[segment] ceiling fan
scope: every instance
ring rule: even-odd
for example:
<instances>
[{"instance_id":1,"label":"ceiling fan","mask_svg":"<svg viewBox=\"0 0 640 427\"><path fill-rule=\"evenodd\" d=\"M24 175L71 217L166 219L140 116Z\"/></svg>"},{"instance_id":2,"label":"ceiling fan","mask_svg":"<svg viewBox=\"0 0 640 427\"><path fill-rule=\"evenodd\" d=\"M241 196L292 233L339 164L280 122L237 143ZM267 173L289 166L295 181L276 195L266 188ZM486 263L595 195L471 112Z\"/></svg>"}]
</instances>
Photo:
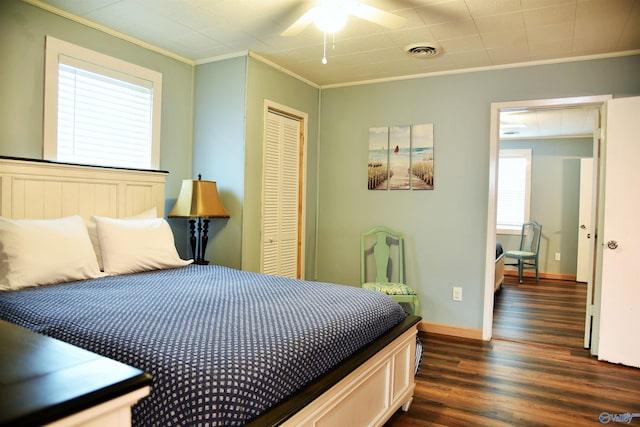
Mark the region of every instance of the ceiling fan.
<instances>
[{"instance_id":1,"label":"ceiling fan","mask_svg":"<svg viewBox=\"0 0 640 427\"><path fill-rule=\"evenodd\" d=\"M348 16L354 16L390 29L396 29L401 27L406 22L405 18L366 4L356 0L315 0L315 5L311 7L280 35L284 36L292 36L297 35L313 23L324 33L334 33L343 27L346 23Z\"/></svg>"}]
</instances>

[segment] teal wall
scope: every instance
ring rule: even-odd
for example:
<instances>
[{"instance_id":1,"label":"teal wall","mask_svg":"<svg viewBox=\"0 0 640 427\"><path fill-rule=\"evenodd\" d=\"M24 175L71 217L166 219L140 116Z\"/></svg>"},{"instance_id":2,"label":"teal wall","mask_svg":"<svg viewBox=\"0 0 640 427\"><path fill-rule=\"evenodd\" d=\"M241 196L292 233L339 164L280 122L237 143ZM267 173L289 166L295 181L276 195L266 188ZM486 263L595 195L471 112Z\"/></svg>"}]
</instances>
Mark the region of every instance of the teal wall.
<instances>
[{"instance_id":1,"label":"teal wall","mask_svg":"<svg viewBox=\"0 0 640 427\"><path fill-rule=\"evenodd\" d=\"M550 274L575 276L577 268L577 252L580 175L580 158L593 158L593 138L568 138L564 139L550 139L511 141L501 141L500 149L531 149L532 154L531 169L531 196L530 217L543 225L543 237L541 241L539 257L539 271ZM520 234L498 234L497 238L503 245L506 250L518 250L520 242ZM555 252L561 253L561 261L554 261Z\"/></svg>"},{"instance_id":2,"label":"teal wall","mask_svg":"<svg viewBox=\"0 0 640 427\"><path fill-rule=\"evenodd\" d=\"M319 171L318 280L358 285L358 234L373 225L384 224L404 232L406 237L406 278L419 292L423 321L477 329L482 328L488 196L490 104L497 102L608 94L627 96L640 94L640 55L617 58L446 75L356 86L322 89ZM435 190L431 191L368 191L366 187L368 131L369 127L412 124L434 123ZM452 286L463 286L463 302L452 302Z\"/></svg>"},{"instance_id":3,"label":"teal wall","mask_svg":"<svg viewBox=\"0 0 640 427\"><path fill-rule=\"evenodd\" d=\"M217 181L221 198L232 218L211 220L207 258L215 263L258 271L260 256L260 225L263 119L264 103L266 99L308 114L306 205L306 253L305 262L307 277L313 277L315 269L315 228L316 216L319 89L314 87L247 56L196 66L184 63L102 32L85 26L17 0L0 1L0 94L0 155L42 159L42 133L44 46L45 34L161 72L163 76L161 147L161 169L171 172L167 179L165 208L167 212L173 206L183 179L196 178L199 173L204 179ZM185 220L171 219L177 247L183 257L189 256L188 241L188 226Z\"/></svg>"},{"instance_id":4,"label":"teal wall","mask_svg":"<svg viewBox=\"0 0 640 427\"><path fill-rule=\"evenodd\" d=\"M317 186L317 167L319 100L320 90L257 60L250 57L249 62L247 81L246 140L245 157L245 196L243 226L242 257L243 270L260 271L260 257L262 186L262 163L265 99L308 114L306 150L307 166L305 187L307 195L306 204L305 277L311 279L315 276L315 245L316 233L315 224L317 212L316 202Z\"/></svg>"},{"instance_id":5,"label":"teal wall","mask_svg":"<svg viewBox=\"0 0 640 427\"><path fill-rule=\"evenodd\" d=\"M210 225L210 241L206 257L214 263L237 268L241 268L241 251L244 194L245 118L246 80L247 56L197 66L195 73L194 154L193 164L194 178L201 173L203 179L216 181L221 200L230 215L230 219L212 219Z\"/></svg>"},{"instance_id":6,"label":"teal wall","mask_svg":"<svg viewBox=\"0 0 640 427\"><path fill-rule=\"evenodd\" d=\"M222 199L231 216L230 220L213 220L209 258L216 263L252 271L260 271L261 214L262 198L262 161L265 99L307 114L307 179L305 183L308 196L306 207L306 246L305 261L307 277L313 277L315 264L315 245L317 138L319 90L248 56L196 66L195 90L194 155L194 174L200 173L217 182Z\"/></svg>"},{"instance_id":7,"label":"teal wall","mask_svg":"<svg viewBox=\"0 0 640 427\"><path fill-rule=\"evenodd\" d=\"M213 220L209 256L214 262L250 270L259 269L260 219L263 117L265 99L308 113L306 204L306 278L358 285L358 234L376 224L385 224L403 231L407 238L407 280L419 290L424 321L471 328L481 328L482 322L488 192L490 104L494 102L607 94L625 96L640 95L640 56L625 57L438 76L320 90L248 56L194 67L15 0L2 0L0 10L0 155L42 158L42 113L44 38L47 34L163 73L161 168L170 172L167 182L167 209L172 206L182 181L202 173L203 178L218 181L223 202L230 212L230 220ZM369 127L433 122L435 146L435 189L431 191L366 191L367 136ZM186 225L178 220L172 221L180 254L186 253ZM451 287L463 286L463 302L451 302Z\"/></svg>"},{"instance_id":8,"label":"teal wall","mask_svg":"<svg viewBox=\"0 0 640 427\"><path fill-rule=\"evenodd\" d=\"M192 165L193 81L193 70L192 66L82 25L17 0L1 0L0 5L0 114L0 155L18 157L42 159L44 56L45 34L163 73L161 145L160 168L170 172L167 180L166 193L168 198L165 210L169 210L178 193L181 179L191 176Z\"/></svg>"}]
</instances>

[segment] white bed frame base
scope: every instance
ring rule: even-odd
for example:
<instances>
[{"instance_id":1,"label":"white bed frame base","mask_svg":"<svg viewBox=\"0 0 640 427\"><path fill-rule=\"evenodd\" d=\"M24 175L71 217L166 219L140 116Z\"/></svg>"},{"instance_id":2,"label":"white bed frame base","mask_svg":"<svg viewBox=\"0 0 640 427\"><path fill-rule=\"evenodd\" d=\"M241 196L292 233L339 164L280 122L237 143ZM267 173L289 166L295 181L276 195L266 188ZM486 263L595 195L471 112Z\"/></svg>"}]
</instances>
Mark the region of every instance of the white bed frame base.
<instances>
[{"instance_id":1,"label":"white bed frame base","mask_svg":"<svg viewBox=\"0 0 640 427\"><path fill-rule=\"evenodd\" d=\"M150 393L150 387L147 386L90 408L45 425L44 427L120 427L131 426L131 408L136 402Z\"/></svg>"},{"instance_id":2,"label":"white bed frame base","mask_svg":"<svg viewBox=\"0 0 640 427\"><path fill-rule=\"evenodd\" d=\"M167 172L131 170L83 166L17 159L0 158L0 216L17 219L46 219L81 214L85 219L95 215L114 217L131 216L151 208L156 207L159 216L164 216L164 191ZM407 412L412 401L415 385L414 377L417 325L414 325L327 391L284 422L283 426L381 426L400 408Z\"/></svg>"},{"instance_id":3,"label":"white bed frame base","mask_svg":"<svg viewBox=\"0 0 640 427\"><path fill-rule=\"evenodd\" d=\"M499 288L500 288L504 281L505 267L505 256L503 252L496 261L495 266L494 292L497 292Z\"/></svg>"},{"instance_id":4,"label":"white bed frame base","mask_svg":"<svg viewBox=\"0 0 640 427\"><path fill-rule=\"evenodd\" d=\"M333 387L282 424L286 427L300 427L315 426L319 427L350 426L381 426L400 408L407 412L413 399L415 384L414 379L416 336L417 328L411 328Z\"/></svg>"}]
</instances>

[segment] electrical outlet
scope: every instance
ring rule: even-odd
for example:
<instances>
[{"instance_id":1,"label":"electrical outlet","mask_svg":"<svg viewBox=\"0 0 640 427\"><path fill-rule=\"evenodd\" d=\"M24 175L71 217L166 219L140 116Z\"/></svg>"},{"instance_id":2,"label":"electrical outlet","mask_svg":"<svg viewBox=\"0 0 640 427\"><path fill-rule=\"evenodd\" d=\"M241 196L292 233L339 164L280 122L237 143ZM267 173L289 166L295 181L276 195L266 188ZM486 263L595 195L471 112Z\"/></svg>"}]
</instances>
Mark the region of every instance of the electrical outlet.
<instances>
[{"instance_id":1,"label":"electrical outlet","mask_svg":"<svg viewBox=\"0 0 640 427\"><path fill-rule=\"evenodd\" d=\"M560 252L556 252L555 255L555 261L561 261L561 254Z\"/></svg>"},{"instance_id":2,"label":"electrical outlet","mask_svg":"<svg viewBox=\"0 0 640 427\"><path fill-rule=\"evenodd\" d=\"M462 288L460 287L453 287L452 297L454 301L462 301Z\"/></svg>"}]
</instances>

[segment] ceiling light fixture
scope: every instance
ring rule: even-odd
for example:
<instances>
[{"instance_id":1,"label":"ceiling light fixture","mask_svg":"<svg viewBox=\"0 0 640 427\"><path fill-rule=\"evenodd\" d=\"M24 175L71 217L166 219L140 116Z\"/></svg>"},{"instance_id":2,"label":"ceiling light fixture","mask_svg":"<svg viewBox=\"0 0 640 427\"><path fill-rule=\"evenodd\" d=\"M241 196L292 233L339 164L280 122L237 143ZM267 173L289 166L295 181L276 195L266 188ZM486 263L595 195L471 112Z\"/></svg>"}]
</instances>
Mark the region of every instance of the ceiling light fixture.
<instances>
[{"instance_id":1,"label":"ceiling light fixture","mask_svg":"<svg viewBox=\"0 0 640 427\"><path fill-rule=\"evenodd\" d=\"M341 29L346 25L349 15L377 24L389 29L398 29L406 22L406 18L366 4L357 0L315 0L316 5L309 9L284 31L280 34L283 36L293 36L299 33L312 23L316 25L324 35L324 54L322 60L323 65L327 63L326 52L326 43L327 33L334 35L334 46L335 44L335 33Z\"/></svg>"},{"instance_id":2,"label":"ceiling light fixture","mask_svg":"<svg viewBox=\"0 0 640 427\"><path fill-rule=\"evenodd\" d=\"M335 49L335 33L340 30L346 25L348 18L348 11L337 1L326 1L312 11L312 19L317 28L323 32L324 38L322 64L326 64L327 62L326 53L327 33L331 33L334 36L333 49Z\"/></svg>"},{"instance_id":3,"label":"ceiling light fixture","mask_svg":"<svg viewBox=\"0 0 640 427\"><path fill-rule=\"evenodd\" d=\"M340 30L346 25L348 17L347 11L337 2L332 1L330 2L325 2L313 10L313 16L312 20L318 29L325 33L334 33Z\"/></svg>"}]
</instances>

